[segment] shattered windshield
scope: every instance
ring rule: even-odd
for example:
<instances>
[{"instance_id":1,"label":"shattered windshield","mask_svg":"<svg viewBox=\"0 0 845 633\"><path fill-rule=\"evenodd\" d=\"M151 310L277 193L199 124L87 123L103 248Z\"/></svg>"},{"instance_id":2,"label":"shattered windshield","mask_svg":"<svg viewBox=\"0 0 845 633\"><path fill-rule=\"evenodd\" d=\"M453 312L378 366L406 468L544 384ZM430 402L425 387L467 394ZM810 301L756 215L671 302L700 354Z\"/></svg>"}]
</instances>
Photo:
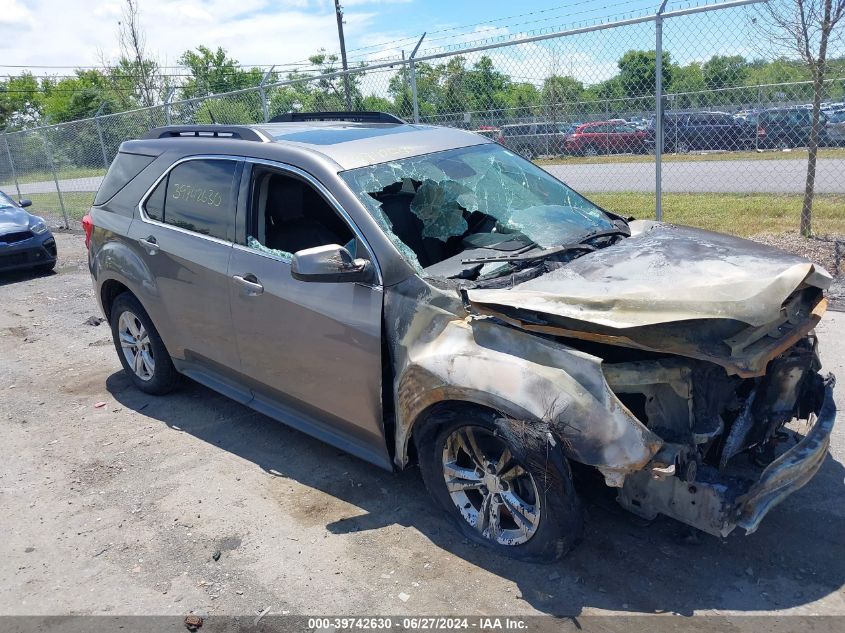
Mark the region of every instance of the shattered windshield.
<instances>
[{"instance_id":1,"label":"shattered windshield","mask_svg":"<svg viewBox=\"0 0 845 633\"><path fill-rule=\"evenodd\" d=\"M611 229L615 225L600 209L537 166L497 144L482 144L355 169L340 174L409 261L419 269L425 269L467 251L481 249L517 253L533 248L547 248L564 244L590 232Z\"/></svg>"}]
</instances>

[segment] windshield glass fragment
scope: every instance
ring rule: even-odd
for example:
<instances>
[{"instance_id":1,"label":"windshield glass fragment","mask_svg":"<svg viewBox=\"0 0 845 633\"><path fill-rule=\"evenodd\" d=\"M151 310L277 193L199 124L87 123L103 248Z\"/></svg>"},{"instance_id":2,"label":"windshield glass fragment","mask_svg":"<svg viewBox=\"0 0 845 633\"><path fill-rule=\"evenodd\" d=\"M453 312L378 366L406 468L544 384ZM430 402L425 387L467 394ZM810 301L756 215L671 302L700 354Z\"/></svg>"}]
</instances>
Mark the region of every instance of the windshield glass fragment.
<instances>
[{"instance_id":1,"label":"windshield glass fragment","mask_svg":"<svg viewBox=\"0 0 845 633\"><path fill-rule=\"evenodd\" d=\"M420 271L468 251L521 252L533 247L547 248L567 243L589 232L613 228L614 224L600 209L537 166L496 144L484 144L369 166L341 173L343 178L412 265Z\"/></svg>"}]
</instances>

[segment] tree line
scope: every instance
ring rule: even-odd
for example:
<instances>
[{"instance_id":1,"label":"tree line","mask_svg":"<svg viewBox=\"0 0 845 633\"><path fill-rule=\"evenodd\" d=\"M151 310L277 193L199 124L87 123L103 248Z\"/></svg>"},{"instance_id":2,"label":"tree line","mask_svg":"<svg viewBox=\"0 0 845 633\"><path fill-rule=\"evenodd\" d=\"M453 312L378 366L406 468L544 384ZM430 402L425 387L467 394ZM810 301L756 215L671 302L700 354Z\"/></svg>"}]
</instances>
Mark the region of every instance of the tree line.
<instances>
[{"instance_id":1,"label":"tree line","mask_svg":"<svg viewBox=\"0 0 845 633\"><path fill-rule=\"evenodd\" d=\"M68 77L38 77L26 72L0 82L0 128L20 129L65 122L163 103L170 92L175 100L188 100L258 86L266 72L259 68L244 68L223 49L203 46L185 52L178 60L183 70L178 76L167 74L152 61L122 58L114 65L100 69L79 69ZM630 50L618 60L616 75L590 85L571 76L552 73L538 82L516 80L497 67L488 55L473 62L459 54L441 63L416 63L418 102L421 116L432 117L492 112L499 121L537 116L556 118L653 110L656 58L654 51ZM663 52L663 84L667 93L676 93L671 106L676 109L709 107L738 108L775 102L811 100L813 85L777 87L813 79L805 63L793 59L751 60L739 55L715 55L704 62L674 63L670 52ZM337 57L321 51L309 58L309 72L269 73L267 84L293 80L297 83L268 90L270 111L274 114L294 110L333 110L346 109L342 78L330 76L339 70ZM407 117L413 110L408 66L404 65L389 73L386 89L381 78L385 71L368 72L365 66L359 67L350 83L351 99L356 109L391 111ZM224 120L231 123L259 120L263 113L258 98L219 106L197 107L194 118L199 121ZM845 58L828 60L828 77L834 79L827 91L829 99L842 99L845 86Z\"/></svg>"}]
</instances>

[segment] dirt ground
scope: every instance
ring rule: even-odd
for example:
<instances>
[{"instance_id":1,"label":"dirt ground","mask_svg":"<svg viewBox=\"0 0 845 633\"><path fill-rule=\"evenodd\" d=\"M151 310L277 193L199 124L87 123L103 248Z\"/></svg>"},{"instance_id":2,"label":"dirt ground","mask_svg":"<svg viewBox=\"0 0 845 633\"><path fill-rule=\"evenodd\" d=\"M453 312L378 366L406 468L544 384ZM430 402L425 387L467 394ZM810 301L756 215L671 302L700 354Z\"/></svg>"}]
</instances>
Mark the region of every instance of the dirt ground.
<instances>
[{"instance_id":1,"label":"dirt ground","mask_svg":"<svg viewBox=\"0 0 845 633\"><path fill-rule=\"evenodd\" d=\"M610 495L584 490L587 519L585 540L573 553L555 565L519 565L468 543L434 511L415 468L397 475L381 471L188 381L178 392L160 399L135 391L121 372L107 326L84 323L97 313L80 234L57 234L60 263L54 276L0 276L0 525L0 614L256 614L270 608L270 614L579 614L612 613L845 614L845 423L837 424L830 455L813 481L770 513L756 534L746 537L739 531L725 539L693 535L663 517L647 525L617 508ZM845 314L830 312L819 327L825 369L839 374L838 407L845 405Z\"/></svg>"}]
</instances>

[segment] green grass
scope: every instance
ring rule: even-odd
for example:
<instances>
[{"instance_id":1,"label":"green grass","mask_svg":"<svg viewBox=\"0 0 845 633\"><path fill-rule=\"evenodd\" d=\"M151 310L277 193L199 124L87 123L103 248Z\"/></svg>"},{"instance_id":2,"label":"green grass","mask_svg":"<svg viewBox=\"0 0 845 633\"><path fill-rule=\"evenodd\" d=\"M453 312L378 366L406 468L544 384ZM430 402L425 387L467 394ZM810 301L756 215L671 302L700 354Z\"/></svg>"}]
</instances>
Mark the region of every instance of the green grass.
<instances>
[{"instance_id":1,"label":"green grass","mask_svg":"<svg viewBox=\"0 0 845 633\"><path fill-rule=\"evenodd\" d=\"M105 175L106 170L102 168L70 167L60 168L57 172L57 176L59 180L68 179L93 177ZM28 172L21 172L19 168L17 175L18 184L48 181L53 181L54 177L53 172L49 170L43 170ZM3 179L0 183L0 188L5 189L7 193L16 193L14 180L12 179L11 174L5 174Z\"/></svg>"},{"instance_id":2,"label":"green grass","mask_svg":"<svg viewBox=\"0 0 845 633\"><path fill-rule=\"evenodd\" d=\"M94 198L94 192L67 192L62 195L71 228L78 228L78 224L74 227L73 220L80 220L89 210ZM25 196L32 200L33 204L29 210L36 215L46 214L60 219L62 215L58 194L54 193L48 194L31 194Z\"/></svg>"},{"instance_id":3,"label":"green grass","mask_svg":"<svg viewBox=\"0 0 845 633\"><path fill-rule=\"evenodd\" d=\"M741 194L719 193L664 193L663 198L664 221L687 225L746 237L761 233L777 234L798 231L803 196L796 194ZM587 197L607 209L625 216L634 216L641 219L654 219L655 194L647 193L584 193ZM814 200L813 213L813 229L815 234L845 233L845 194L818 194Z\"/></svg>"},{"instance_id":4,"label":"green grass","mask_svg":"<svg viewBox=\"0 0 845 633\"><path fill-rule=\"evenodd\" d=\"M807 150L782 151L770 150L761 151L696 153L682 154L665 154L662 159L664 162L735 161L753 160L758 161L800 159L807 160ZM542 166L555 165L588 164L647 163L652 163L656 160L653 155L635 155L620 155L589 157L567 156L545 159L536 159L535 163ZM845 148L827 148L819 150L818 159L845 158Z\"/></svg>"}]
</instances>

